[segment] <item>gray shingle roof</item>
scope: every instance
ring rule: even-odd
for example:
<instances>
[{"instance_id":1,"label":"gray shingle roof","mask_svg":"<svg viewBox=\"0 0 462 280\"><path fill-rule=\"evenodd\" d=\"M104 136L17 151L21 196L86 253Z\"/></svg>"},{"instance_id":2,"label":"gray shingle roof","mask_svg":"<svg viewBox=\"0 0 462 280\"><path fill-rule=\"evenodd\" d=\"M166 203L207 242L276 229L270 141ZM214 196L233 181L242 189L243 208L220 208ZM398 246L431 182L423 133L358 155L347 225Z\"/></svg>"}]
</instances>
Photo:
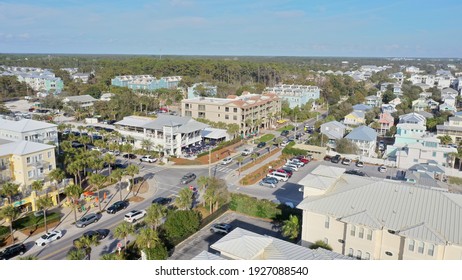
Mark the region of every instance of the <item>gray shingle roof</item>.
<instances>
[{"instance_id":1,"label":"gray shingle roof","mask_svg":"<svg viewBox=\"0 0 462 280\"><path fill-rule=\"evenodd\" d=\"M352 140L368 141L368 142L372 141L376 141L377 137L377 132L373 129L367 126L360 126L360 127L353 129L345 138Z\"/></svg>"},{"instance_id":2,"label":"gray shingle roof","mask_svg":"<svg viewBox=\"0 0 462 280\"><path fill-rule=\"evenodd\" d=\"M364 104L357 104L353 106L353 110L360 111L368 111L372 109L372 107Z\"/></svg>"}]
</instances>

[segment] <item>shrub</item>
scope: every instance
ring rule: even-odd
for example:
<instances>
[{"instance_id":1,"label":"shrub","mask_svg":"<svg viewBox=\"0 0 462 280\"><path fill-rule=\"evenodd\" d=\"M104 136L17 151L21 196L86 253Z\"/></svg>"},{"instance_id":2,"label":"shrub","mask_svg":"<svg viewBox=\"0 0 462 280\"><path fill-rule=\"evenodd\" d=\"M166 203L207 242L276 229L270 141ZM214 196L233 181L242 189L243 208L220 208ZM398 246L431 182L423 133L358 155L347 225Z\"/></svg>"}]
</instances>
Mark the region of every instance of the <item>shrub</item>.
<instances>
[{"instance_id":1,"label":"shrub","mask_svg":"<svg viewBox=\"0 0 462 280\"><path fill-rule=\"evenodd\" d=\"M293 148L293 147L295 144L295 142L290 142L282 151L283 154L288 155L306 155L307 153L307 151L301 149Z\"/></svg>"},{"instance_id":2,"label":"shrub","mask_svg":"<svg viewBox=\"0 0 462 280\"><path fill-rule=\"evenodd\" d=\"M198 212L191 210L178 210L176 211L172 211L167 214L166 221L163 226L165 230L166 236L168 240L175 244L177 244L198 230L200 225L200 215Z\"/></svg>"},{"instance_id":3,"label":"shrub","mask_svg":"<svg viewBox=\"0 0 462 280\"><path fill-rule=\"evenodd\" d=\"M324 242L325 241L319 240L317 241L308 248L315 250L313 249L316 249L320 247L330 251L332 251L332 247Z\"/></svg>"},{"instance_id":4,"label":"shrub","mask_svg":"<svg viewBox=\"0 0 462 280\"><path fill-rule=\"evenodd\" d=\"M281 215L281 209L279 209L279 205L273 202L264 199L259 201L257 198L253 197L244 194L240 194L232 193L231 196L231 200L229 208L234 211L242 213L251 216L270 219L274 219Z\"/></svg>"}]
</instances>

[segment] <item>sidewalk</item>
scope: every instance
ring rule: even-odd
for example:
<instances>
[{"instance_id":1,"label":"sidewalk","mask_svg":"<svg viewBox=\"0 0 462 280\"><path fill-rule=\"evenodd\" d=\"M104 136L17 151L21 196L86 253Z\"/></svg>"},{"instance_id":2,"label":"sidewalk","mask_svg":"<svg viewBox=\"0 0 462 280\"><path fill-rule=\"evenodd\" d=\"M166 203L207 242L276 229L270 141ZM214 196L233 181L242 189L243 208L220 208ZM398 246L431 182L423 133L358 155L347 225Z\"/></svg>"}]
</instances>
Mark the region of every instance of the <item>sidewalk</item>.
<instances>
[{"instance_id":1,"label":"sidewalk","mask_svg":"<svg viewBox=\"0 0 462 280\"><path fill-rule=\"evenodd\" d=\"M49 232L56 229L68 229L74 227L73 223L75 222L73 209L69 207L64 206L65 199L60 205L48 210L48 212L61 212L61 219L59 223L53 227L48 227ZM100 194L107 193L107 198L101 200L101 208L103 211L113 203L119 200L119 195L116 184L107 187L101 190ZM44 231L36 232L32 235L27 235L18 230L14 230L14 235L17 243L29 242L34 241L44 234ZM148 189L145 193L139 193L136 195L145 199L153 197L156 191L156 183L151 179L147 179ZM100 212L97 203L95 207L92 200L91 204L87 202L86 207L88 207L87 211L77 212L77 219L78 219L87 214ZM126 187L125 180L122 180L122 198L126 199L133 196L132 192L128 193ZM92 205L89 208L88 205Z\"/></svg>"}]
</instances>

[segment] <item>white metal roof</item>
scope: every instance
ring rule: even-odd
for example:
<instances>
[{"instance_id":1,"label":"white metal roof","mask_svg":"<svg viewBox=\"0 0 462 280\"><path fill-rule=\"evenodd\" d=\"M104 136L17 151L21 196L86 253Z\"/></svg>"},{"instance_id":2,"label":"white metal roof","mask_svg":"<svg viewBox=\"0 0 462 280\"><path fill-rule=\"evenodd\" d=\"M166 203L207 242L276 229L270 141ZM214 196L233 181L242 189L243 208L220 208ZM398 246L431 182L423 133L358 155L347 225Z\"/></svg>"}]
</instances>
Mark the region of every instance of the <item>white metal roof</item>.
<instances>
[{"instance_id":1,"label":"white metal roof","mask_svg":"<svg viewBox=\"0 0 462 280\"><path fill-rule=\"evenodd\" d=\"M0 145L0 156L9 155L13 154L14 155L25 155L55 148L54 146L40 143L33 142L22 140L18 141L12 142L6 144Z\"/></svg>"},{"instance_id":2,"label":"white metal roof","mask_svg":"<svg viewBox=\"0 0 462 280\"><path fill-rule=\"evenodd\" d=\"M198 255L191 259L194 260L226 260L226 259L220 256L206 251L202 251L202 252L198 254Z\"/></svg>"},{"instance_id":3,"label":"white metal roof","mask_svg":"<svg viewBox=\"0 0 462 280\"><path fill-rule=\"evenodd\" d=\"M248 260L254 259L267 260L321 260L344 259L350 259L350 258L334 253L333 254L327 253L322 250L313 250L276 238L259 234L240 228L236 228L214 244L210 246L212 249L220 251L222 255L233 256L237 259Z\"/></svg>"},{"instance_id":4,"label":"white metal roof","mask_svg":"<svg viewBox=\"0 0 462 280\"><path fill-rule=\"evenodd\" d=\"M52 128L56 128L58 126L55 124L53 124L45 122L28 119L22 119L17 121L0 118L0 130L6 131L19 132L23 133L24 132L34 131L44 129Z\"/></svg>"},{"instance_id":5,"label":"white metal roof","mask_svg":"<svg viewBox=\"0 0 462 280\"><path fill-rule=\"evenodd\" d=\"M457 244L462 244L462 195L433 190L416 186L382 180L378 181L356 176L356 181L364 181L363 184L340 179L332 190L324 195L313 197L306 197L297 207L303 210L326 214L356 224L361 224L373 228L377 227L377 222L383 225L383 227L397 232L413 236L413 238L425 241L439 242L438 238L442 238L446 241ZM440 234L437 238L423 230L408 230L411 226L423 224L432 232Z\"/></svg>"}]
</instances>

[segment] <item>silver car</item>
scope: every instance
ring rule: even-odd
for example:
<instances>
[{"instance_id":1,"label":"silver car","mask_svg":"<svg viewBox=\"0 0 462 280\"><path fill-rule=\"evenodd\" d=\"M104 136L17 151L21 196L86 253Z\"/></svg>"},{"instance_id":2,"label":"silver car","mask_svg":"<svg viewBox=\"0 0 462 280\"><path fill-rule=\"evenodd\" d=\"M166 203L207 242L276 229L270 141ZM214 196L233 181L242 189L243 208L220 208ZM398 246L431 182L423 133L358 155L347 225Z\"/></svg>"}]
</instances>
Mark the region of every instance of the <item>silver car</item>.
<instances>
[{"instance_id":1,"label":"silver car","mask_svg":"<svg viewBox=\"0 0 462 280\"><path fill-rule=\"evenodd\" d=\"M96 223L101 217L101 214L92 213L87 215L86 215L81 218L75 223L76 227L81 228L83 228L92 223Z\"/></svg>"}]
</instances>

